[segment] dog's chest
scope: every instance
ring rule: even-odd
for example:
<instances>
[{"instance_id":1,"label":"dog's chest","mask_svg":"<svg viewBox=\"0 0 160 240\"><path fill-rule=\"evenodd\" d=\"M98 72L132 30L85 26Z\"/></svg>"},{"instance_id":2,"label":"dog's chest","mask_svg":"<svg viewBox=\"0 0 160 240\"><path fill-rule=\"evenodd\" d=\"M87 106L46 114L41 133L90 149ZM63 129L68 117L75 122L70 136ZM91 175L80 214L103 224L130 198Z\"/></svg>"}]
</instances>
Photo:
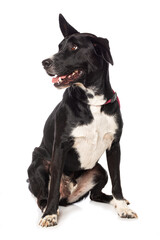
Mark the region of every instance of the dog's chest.
<instances>
[{"instance_id":1,"label":"dog's chest","mask_svg":"<svg viewBox=\"0 0 160 240\"><path fill-rule=\"evenodd\" d=\"M100 111L101 107L95 106L91 106L90 109L92 113L93 117L93 121L89 124L78 126L74 128L71 135L74 137L74 143L73 148L75 149L79 156L79 160L81 165L81 168L85 169L89 169L93 168L96 163L102 155L106 149L110 149L111 146L114 139L114 135L116 131L117 127L116 121L114 116L110 116Z\"/></svg>"}]
</instances>

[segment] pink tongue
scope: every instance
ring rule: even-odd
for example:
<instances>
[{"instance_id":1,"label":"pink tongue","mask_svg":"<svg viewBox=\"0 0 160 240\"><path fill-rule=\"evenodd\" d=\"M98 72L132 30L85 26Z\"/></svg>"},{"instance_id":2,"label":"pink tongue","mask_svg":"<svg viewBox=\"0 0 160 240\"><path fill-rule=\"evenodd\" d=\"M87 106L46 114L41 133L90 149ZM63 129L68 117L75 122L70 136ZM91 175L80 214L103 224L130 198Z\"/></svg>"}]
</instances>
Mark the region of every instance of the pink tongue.
<instances>
[{"instance_id":1,"label":"pink tongue","mask_svg":"<svg viewBox=\"0 0 160 240\"><path fill-rule=\"evenodd\" d=\"M60 77L62 80L68 75L63 75L65 76L59 76L55 78L52 78L52 83L57 83Z\"/></svg>"},{"instance_id":2,"label":"pink tongue","mask_svg":"<svg viewBox=\"0 0 160 240\"><path fill-rule=\"evenodd\" d=\"M59 78L59 77L55 78L52 78L52 83L57 83Z\"/></svg>"}]
</instances>

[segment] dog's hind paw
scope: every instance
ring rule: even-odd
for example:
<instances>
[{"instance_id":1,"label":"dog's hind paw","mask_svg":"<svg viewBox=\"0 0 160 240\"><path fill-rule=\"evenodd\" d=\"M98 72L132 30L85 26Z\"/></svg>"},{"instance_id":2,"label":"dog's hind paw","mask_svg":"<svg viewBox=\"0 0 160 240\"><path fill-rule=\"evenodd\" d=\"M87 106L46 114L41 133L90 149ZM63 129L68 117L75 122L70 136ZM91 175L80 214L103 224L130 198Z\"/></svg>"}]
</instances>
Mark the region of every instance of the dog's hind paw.
<instances>
[{"instance_id":1,"label":"dog's hind paw","mask_svg":"<svg viewBox=\"0 0 160 240\"><path fill-rule=\"evenodd\" d=\"M42 217L39 223L40 226L44 227L48 227L57 225L57 215L55 214L51 214L53 215L46 215L43 219Z\"/></svg>"}]
</instances>

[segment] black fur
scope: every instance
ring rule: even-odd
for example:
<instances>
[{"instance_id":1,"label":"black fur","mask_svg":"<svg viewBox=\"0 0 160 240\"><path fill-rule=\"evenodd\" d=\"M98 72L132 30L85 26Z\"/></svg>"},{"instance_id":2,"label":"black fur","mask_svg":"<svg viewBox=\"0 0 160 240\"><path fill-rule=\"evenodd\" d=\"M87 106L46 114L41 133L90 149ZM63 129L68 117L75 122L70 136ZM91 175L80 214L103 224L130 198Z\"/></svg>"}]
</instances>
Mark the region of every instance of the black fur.
<instances>
[{"instance_id":1,"label":"black fur","mask_svg":"<svg viewBox=\"0 0 160 240\"><path fill-rule=\"evenodd\" d=\"M47 215L56 214L59 204L64 205L68 205L67 198L62 198L59 203L60 195L60 185L62 173L70 177L71 181L75 182L78 178L83 176L89 170L82 169L78 158L78 154L72 147L75 141L71 136L71 131L78 125L89 124L94 120L88 104L88 99L94 96L90 93L86 94L84 90L77 83L83 84L87 88L93 86L97 89L95 94L99 95L103 94L105 99L111 99L114 94L110 84L109 75L109 63L113 65L113 60L110 52L109 43L107 39L96 37L95 35L86 33L80 33L76 30L60 15L60 27L65 39L59 45L59 51L54 57L43 61L43 65L48 74L52 76L56 75L61 76L70 74L77 69L82 72L79 77L73 81L67 83L68 88L65 91L62 100L53 111L47 120L44 129L44 133L42 141L39 147L34 149L32 162L28 170L29 182L29 190L37 197L38 205L42 210L47 205L43 218ZM123 124L120 111L120 107L117 100L110 104L105 104L101 106L101 112L110 115L115 115L118 127L111 149L106 151L109 170L113 187L112 192L115 198L119 199L123 199L120 181L119 162L120 164L120 147L119 143L122 131ZM108 178L106 171L97 163L94 168L96 172L94 178L95 186L77 200L84 198L90 191L92 200L107 203L111 201L113 197L104 194L101 191L107 182ZM48 190L49 174L51 177L51 183L49 193ZM55 83L56 88L62 86Z\"/></svg>"}]
</instances>

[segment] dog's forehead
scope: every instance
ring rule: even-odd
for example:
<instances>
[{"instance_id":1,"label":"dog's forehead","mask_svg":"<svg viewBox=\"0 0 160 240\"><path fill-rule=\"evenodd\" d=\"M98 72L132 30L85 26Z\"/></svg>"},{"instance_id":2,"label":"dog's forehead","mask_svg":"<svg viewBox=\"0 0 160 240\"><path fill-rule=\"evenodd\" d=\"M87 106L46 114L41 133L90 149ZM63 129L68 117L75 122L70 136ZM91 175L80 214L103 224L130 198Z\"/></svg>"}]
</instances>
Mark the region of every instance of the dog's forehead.
<instances>
[{"instance_id":1,"label":"dog's forehead","mask_svg":"<svg viewBox=\"0 0 160 240\"><path fill-rule=\"evenodd\" d=\"M74 34L73 34L63 40L62 43L63 41L66 42L64 41L70 42L77 43L75 42L79 43L78 42L82 44L85 43L85 44L90 43L91 38L94 39L92 38L96 38L96 36L92 34L88 33L76 33Z\"/></svg>"}]
</instances>

